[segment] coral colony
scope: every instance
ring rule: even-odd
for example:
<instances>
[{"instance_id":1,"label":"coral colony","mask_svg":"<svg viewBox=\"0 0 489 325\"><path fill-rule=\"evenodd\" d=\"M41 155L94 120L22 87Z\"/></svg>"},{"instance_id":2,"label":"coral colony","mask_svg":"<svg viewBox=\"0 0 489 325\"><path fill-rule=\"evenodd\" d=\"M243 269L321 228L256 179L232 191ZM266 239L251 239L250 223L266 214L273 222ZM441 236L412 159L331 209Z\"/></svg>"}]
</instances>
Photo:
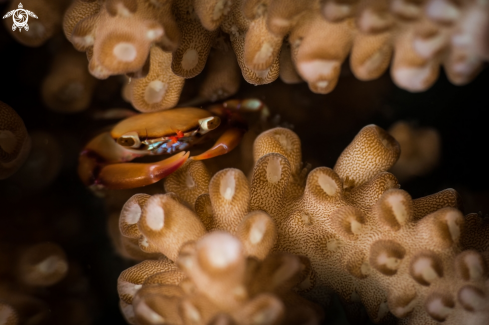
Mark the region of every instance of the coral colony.
<instances>
[{"instance_id":1,"label":"coral colony","mask_svg":"<svg viewBox=\"0 0 489 325\"><path fill-rule=\"evenodd\" d=\"M451 189L413 200L408 193L400 189L397 179L387 171L396 161L401 151L397 142L380 127L371 125L364 127L338 159L335 168L319 167L306 174L301 168L301 144L296 134L288 129L278 128L264 132L256 139L253 149L255 165L249 180L241 171L231 168L220 171L211 178L201 162L191 161L164 181L167 194L137 194L127 201L120 214L119 225L122 237L140 247L130 252L135 259L148 259L122 273L118 285L122 309L128 322L138 324L164 324L166 319L169 324L207 324L220 317L232 319L238 324L250 324L250 317L263 317L260 313L274 316L257 324L274 324L284 317L280 324L317 323L323 317L311 303L303 300L294 300L294 307L302 309L300 313L288 307L291 298L279 295L273 284L293 281L295 292L321 304L327 304L331 290L339 294L347 310L355 311L363 303L372 321L393 323L398 316L400 324L435 324L440 321L449 324L485 324L489 319L486 261L483 254L486 249L488 229L477 227L477 216L464 217L460 211L457 193ZM236 266L246 256L257 265L251 268L267 269L270 277L258 293L254 288L256 279L252 274L244 283ZM258 314L241 315L238 310L247 309L264 292L276 295L283 311L270 302L264 303ZM300 258L304 266L292 266L294 258ZM293 273L296 268L302 269L302 278ZM222 292L220 286L224 286L229 290ZM172 309L162 301L171 302ZM227 284L217 284L218 278ZM267 267L258 263L276 265Z\"/></svg>"},{"instance_id":2,"label":"coral colony","mask_svg":"<svg viewBox=\"0 0 489 325\"><path fill-rule=\"evenodd\" d=\"M135 263L121 272L117 282L120 309L128 324L145 325L225 325L327 324L329 315L323 311L337 295L351 324L364 324L367 318L378 324L426 325L430 324L489 325L489 226L476 214L463 215L459 194L451 188L416 199L400 187L400 182L429 172L439 163L441 139L437 131L400 122L387 131L373 124L362 128L338 158L333 168L319 167L311 170L303 165L300 137L290 129L276 126L260 133L248 154L255 163L249 175L236 168L225 168L213 174L202 162L185 156L181 167L163 179L164 188L146 187L107 196L109 231L117 253ZM477 0L140 0L24 0L23 7L36 13L39 19L29 21L30 30L22 33L11 31L11 21L4 21L10 34L25 46L38 47L62 32L70 43L60 45L40 89L45 105L55 112L76 113L88 108L99 80L122 74L125 82L121 95L143 114L176 107L186 80L204 72L197 90L200 102L218 101L237 93L242 79L257 86L279 79L288 84L306 82L313 93L327 94L336 87L346 58L355 77L365 81L379 78L389 68L396 86L412 92L426 91L437 80L441 65L451 83L462 86L476 77L489 57L489 1ZM20 241L13 227L0 224L0 325L50 324L47 288L65 282L59 297L69 297L82 276L47 226L24 231L25 241ZM6 179L21 169L32 151L48 152L41 142L32 142L21 118L11 107L0 101L0 179ZM71 308L89 316L86 294ZM17 9L18 1L10 1L7 10ZM53 171L35 173L57 175L59 164ZM51 156L62 155L53 147ZM184 137L180 133L165 140ZM91 155L95 162L103 155ZM89 325L91 318L79 318Z\"/></svg>"},{"instance_id":3,"label":"coral colony","mask_svg":"<svg viewBox=\"0 0 489 325\"><path fill-rule=\"evenodd\" d=\"M446 0L414 1L406 0L345 1L339 0L264 0L260 1L226 0L185 0L177 1L123 0L97 1L75 0L65 14L63 26L66 37L76 49L86 52L89 59L89 71L96 77L102 79L112 75L126 74L146 76L128 87L127 96L136 109L145 112L173 107L183 86L184 78L191 78L201 73L209 56L207 77L200 95L212 101L235 93L239 84L238 68L247 82L258 85L272 82L280 76L286 83L307 82L313 92L324 94L333 91L338 81L341 66L349 54L351 70L358 79L365 80L376 79L386 71L392 60L391 71L393 79L399 87L415 92L426 90L436 81L442 63L451 82L458 85L466 84L476 76L489 56L488 34L489 24L489 4L485 1L470 0L457 2Z\"/></svg>"}]
</instances>

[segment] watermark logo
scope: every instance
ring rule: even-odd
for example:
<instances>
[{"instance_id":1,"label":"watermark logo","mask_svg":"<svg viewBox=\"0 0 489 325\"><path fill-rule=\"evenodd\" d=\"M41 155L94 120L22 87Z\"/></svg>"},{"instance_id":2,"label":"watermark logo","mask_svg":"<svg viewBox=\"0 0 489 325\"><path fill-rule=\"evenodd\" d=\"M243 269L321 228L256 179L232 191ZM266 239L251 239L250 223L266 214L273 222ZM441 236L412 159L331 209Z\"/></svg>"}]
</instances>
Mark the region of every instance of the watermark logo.
<instances>
[{"instance_id":1,"label":"watermark logo","mask_svg":"<svg viewBox=\"0 0 489 325\"><path fill-rule=\"evenodd\" d=\"M28 10L23 9L23 7L22 3L19 3L18 8L9 12L3 16L3 19L13 16L13 21L12 30L14 31L18 28L21 33L22 28L24 28L26 32L30 29L27 23L28 21L28 16L38 19L38 16L34 13Z\"/></svg>"}]
</instances>

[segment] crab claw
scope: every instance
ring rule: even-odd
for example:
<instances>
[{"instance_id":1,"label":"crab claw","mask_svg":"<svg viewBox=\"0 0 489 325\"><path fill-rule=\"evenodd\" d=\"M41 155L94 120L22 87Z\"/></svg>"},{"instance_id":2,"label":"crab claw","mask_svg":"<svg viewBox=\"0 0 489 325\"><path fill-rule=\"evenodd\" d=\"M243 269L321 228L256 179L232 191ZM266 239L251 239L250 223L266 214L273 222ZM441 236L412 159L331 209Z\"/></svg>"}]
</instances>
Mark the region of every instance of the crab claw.
<instances>
[{"instance_id":1,"label":"crab claw","mask_svg":"<svg viewBox=\"0 0 489 325\"><path fill-rule=\"evenodd\" d=\"M105 165L101 169L94 184L109 189L128 189L146 186L154 183L164 178L174 172L186 162L189 156L189 152L181 152L171 157L161 161L153 163L121 163Z\"/></svg>"},{"instance_id":2,"label":"crab claw","mask_svg":"<svg viewBox=\"0 0 489 325\"><path fill-rule=\"evenodd\" d=\"M240 142L242 137L246 130L239 128L230 128L223 133L216 142L213 147L201 154L190 158L194 160L203 160L211 158L225 154L229 152L235 148Z\"/></svg>"}]
</instances>

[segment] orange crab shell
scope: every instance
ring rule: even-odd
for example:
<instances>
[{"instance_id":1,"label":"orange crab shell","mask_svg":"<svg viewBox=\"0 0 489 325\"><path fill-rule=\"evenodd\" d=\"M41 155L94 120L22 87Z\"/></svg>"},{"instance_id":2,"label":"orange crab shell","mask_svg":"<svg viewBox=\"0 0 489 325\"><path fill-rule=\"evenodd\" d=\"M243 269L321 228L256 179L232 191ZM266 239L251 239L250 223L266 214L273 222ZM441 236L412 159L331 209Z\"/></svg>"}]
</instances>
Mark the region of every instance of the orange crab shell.
<instances>
[{"instance_id":1,"label":"orange crab shell","mask_svg":"<svg viewBox=\"0 0 489 325\"><path fill-rule=\"evenodd\" d=\"M195 108L179 108L176 109L150 113L139 114L125 119L120 122L112 129L111 134L112 138L116 139L130 132L137 132L139 137L146 137L153 138L162 137L174 134L178 131L185 132L194 129L198 127L200 119L213 116L213 114L207 110Z\"/></svg>"}]
</instances>

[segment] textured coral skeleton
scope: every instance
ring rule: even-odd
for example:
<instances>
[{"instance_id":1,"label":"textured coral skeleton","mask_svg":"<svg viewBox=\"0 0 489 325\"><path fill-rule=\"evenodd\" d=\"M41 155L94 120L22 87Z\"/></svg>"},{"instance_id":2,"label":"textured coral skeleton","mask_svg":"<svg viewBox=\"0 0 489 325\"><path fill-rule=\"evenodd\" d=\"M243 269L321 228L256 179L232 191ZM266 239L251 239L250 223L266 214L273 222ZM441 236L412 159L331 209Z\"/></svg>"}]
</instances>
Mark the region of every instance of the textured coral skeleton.
<instances>
[{"instance_id":1,"label":"textured coral skeleton","mask_svg":"<svg viewBox=\"0 0 489 325\"><path fill-rule=\"evenodd\" d=\"M308 173L302 169L300 139L289 129L277 128L262 133L255 141L253 154L256 164L249 179L237 169L225 169L211 177L202 164L192 161L165 180L165 190L170 194L133 197L126 204L121 214L120 228L123 236L132 236L142 251L161 253L173 260L177 257L177 248L185 244L179 254L185 254L187 246L182 236L195 239L202 238L206 230L226 230L240 238L243 230L249 231L242 241L246 251L256 233L266 234L268 228L256 222L245 228L245 221L255 214L265 216L268 223L276 226L276 240L272 246L271 252L285 252L308 257L312 268L309 277L301 282L301 288L308 289L304 296L322 304L327 304L331 290L338 294L347 311L352 311L352 317L358 316L361 304L365 307L370 318L376 323L435 324L442 322L449 324L485 324L489 319L489 297L487 259L487 236L489 229L478 215L471 214L464 218L457 193L449 189L422 198L412 199L408 193L400 189L397 179L387 171L398 159L400 151L399 144L386 132L375 125L364 127L338 159L334 168L319 167ZM267 255L268 249L263 254L257 257L262 258ZM186 215L192 215L192 223Z\"/></svg>"},{"instance_id":2,"label":"textured coral skeleton","mask_svg":"<svg viewBox=\"0 0 489 325\"><path fill-rule=\"evenodd\" d=\"M308 278L312 268L307 258L284 253L268 255L276 240L276 231L274 223L266 213L259 211L248 214L236 225L223 220L227 226L214 227L211 220L202 220L172 194L162 194L154 195L136 194L127 201L120 215L119 226L122 236L129 242L133 240L133 259L148 259L122 272L118 281L121 310L129 323L134 324L247 324L292 324L303 323L318 324L322 317L322 311L318 306L301 297L293 288L309 287ZM202 163L197 162L192 169L202 171ZM225 228L229 231L211 231Z\"/></svg>"},{"instance_id":3,"label":"textured coral skeleton","mask_svg":"<svg viewBox=\"0 0 489 325\"><path fill-rule=\"evenodd\" d=\"M305 1L261 0L168 1L126 0L87 1L75 0L66 13L64 23L65 35L79 51L87 51L90 73L99 78L106 78L111 75L126 74L143 80L138 81L128 98L137 109L143 112L171 108L179 96L185 78L192 78L203 70L210 53L214 53L210 58L207 82L199 94L205 99L216 100L233 94L239 85L238 65L245 80L256 85L269 83L280 77L287 83L306 81L313 92L325 94L331 92L338 82L342 65L349 56L351 70L356 77L362 80L377 79L386 71L392 60L391 75L398 86L413 92L427 90L437 79L442 64L452 84L464 85L476 76L489 56L488 32L489 20L489 5L484 1L424 0L420 1L400 0L309 0Z\"/></svg>"}]
</instances>

